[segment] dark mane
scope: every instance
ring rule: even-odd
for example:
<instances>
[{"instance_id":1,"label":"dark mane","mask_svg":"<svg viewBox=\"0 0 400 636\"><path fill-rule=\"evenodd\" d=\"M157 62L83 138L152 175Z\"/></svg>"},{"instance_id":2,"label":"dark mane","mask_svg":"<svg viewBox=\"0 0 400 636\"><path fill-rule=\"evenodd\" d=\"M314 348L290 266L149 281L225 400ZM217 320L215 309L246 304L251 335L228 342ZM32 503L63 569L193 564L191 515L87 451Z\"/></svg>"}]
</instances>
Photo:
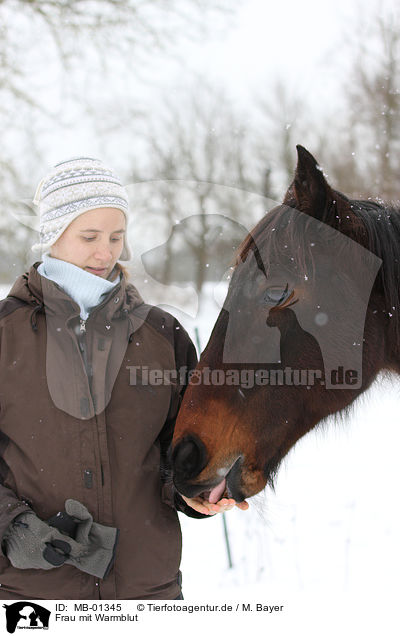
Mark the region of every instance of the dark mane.
<instances>
[{"instance_id":1,"label":"dark mane","mask_svg":"<svg viewBox=\"0 0 400 636\"><path fill-rule=\"evenodd\" d=\"M361 218L368 236L368 243L367 248L382 260L382 266L378 273L376 283L381 288L385 301L385 309L390 317L393 317L393 325L397 333L400 329L400 290L398 281L400 276L400 209L394 205L368 201L356 201L351 201L352 210L357 217Z\"/></svg>"}]
</instances>

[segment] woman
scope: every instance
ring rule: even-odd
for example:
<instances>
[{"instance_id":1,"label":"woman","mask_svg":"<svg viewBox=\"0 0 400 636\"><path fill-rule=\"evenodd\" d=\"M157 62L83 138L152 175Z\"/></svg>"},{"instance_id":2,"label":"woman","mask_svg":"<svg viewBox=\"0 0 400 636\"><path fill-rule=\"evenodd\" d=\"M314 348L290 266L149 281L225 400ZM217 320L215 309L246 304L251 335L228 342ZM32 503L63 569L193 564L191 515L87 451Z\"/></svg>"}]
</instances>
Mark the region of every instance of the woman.
<instances>
[{"instance_id":1,"label":"woman","mask_svg":"<svg viewBox=\"0 0 400 636\"><path fill-rule=\"evenodd\" d=\"M57 164L39 185L35 198L40 214L40 243L33 248L44 252L43 260L16 281L8 297L0 303L1 354L0 359L0 527L3 553L0 557L0 599L181 599L180 561L181 539L177 510L199 518L232 508L236 502L224 499L215 504L181 496L174 490L166 456L185 383L183 370L195 367L196 352L186 332L172 316L157 308L146 305L133 285L127 283L125 272L119 261L131 258L126 238L128 199L119 179L98 160L82 157ZM149 384L142 370L151 371L168 380Z\"/></svg>"}]
</instances>

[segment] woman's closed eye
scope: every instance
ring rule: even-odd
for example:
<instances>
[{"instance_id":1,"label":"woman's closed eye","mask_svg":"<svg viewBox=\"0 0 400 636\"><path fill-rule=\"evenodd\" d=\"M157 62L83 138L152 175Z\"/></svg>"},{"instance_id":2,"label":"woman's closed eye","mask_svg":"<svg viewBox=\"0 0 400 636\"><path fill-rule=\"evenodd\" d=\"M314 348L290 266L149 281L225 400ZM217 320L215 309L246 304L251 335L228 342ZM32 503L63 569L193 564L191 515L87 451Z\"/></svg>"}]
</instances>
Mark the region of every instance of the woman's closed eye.
<instances>
[{"instance_id":1,"label":"woman's closed eye","mask_svg":"<svg viewBox=\"0 0 400 636\"><path fill-rule=\"evenodd\" d=\"M84 236L82 237L85 242L91 242L96 240L97 238L97 236ZM119 235L118 236L112 237L111 236L110 242L115 243L117 243L121 241L123 237Z\"/></svg>"}]
</instances>

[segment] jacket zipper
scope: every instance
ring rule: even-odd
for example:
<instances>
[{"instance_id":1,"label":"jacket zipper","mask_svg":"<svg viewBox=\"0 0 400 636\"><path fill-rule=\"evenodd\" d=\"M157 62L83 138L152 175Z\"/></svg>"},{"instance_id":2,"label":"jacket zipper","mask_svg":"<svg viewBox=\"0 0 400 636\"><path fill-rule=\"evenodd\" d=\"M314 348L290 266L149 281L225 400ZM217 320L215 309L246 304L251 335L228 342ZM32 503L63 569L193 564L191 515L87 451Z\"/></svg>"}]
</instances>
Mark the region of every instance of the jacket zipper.
<instances>
[{"instance_id":1,"label":"jacket zipper","mask_svg":"<svg viewBox=\"0 0 400 636\"><path fill-rule=\"evenodd\" d=\"M89 365L86 336L86 325L87 319L83 319L79 316L79 325L80 323L79 334L77 340L78 347L80 350L87 375L89 383L89 388L92 399L93 406L95 407L92 392L92 386L91 377L92 369ZM120 283L110 297L97 306L90 316L92 319L94 314L101 310L112 298L116 297L120 289ZM92 471L88 470L84 474L84 480L86 487L92 488L92 483L93 475ZM102 464L100 461L100 474L102 487L104 485L104 469ZM95 419L97 422L97 418L95 414ZM99 579L97 583L100 583Z\"/></svg>"},{"instance_id":2,"label":"jacket zipper","mask_svg":"<svg viewBox=\"0 0 400 636\"><path fill-rule=\"evenodd\" d=\"M92 393L92 367L89 363L87 344L86 337L86 319L80 318L80 334L78 338L80 348L82 357L89 383L89 388L92 398L92 402L95 409L95 402ZM84 470L84 483L87 488L92 488L92 484L93 476L92 471L88 470ZM104 471L102 463L100 461L100 465L101 483L104 487Z\"/></svg>"}]
</instances>

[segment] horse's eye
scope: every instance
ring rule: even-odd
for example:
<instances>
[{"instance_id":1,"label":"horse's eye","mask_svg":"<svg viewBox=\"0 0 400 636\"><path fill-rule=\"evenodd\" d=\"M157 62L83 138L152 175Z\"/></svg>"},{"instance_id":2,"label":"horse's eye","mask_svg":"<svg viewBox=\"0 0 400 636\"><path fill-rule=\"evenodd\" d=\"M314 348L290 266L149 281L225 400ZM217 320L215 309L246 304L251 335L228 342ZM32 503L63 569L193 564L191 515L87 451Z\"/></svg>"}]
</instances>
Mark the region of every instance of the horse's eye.
<instances>
[{"instance_id":1,"label":"horse's eye","mask_svg":"<svg viewBox=\"0 0 400 636\"><path fill-rule=\"evenodd\" d=\"M264 301L269 304L275 305L279 305L289 297L291 293L287 284L285 287L280 287L276 286L267 288L267 289L264 295Z\"/></svg>"}]
</instances>

